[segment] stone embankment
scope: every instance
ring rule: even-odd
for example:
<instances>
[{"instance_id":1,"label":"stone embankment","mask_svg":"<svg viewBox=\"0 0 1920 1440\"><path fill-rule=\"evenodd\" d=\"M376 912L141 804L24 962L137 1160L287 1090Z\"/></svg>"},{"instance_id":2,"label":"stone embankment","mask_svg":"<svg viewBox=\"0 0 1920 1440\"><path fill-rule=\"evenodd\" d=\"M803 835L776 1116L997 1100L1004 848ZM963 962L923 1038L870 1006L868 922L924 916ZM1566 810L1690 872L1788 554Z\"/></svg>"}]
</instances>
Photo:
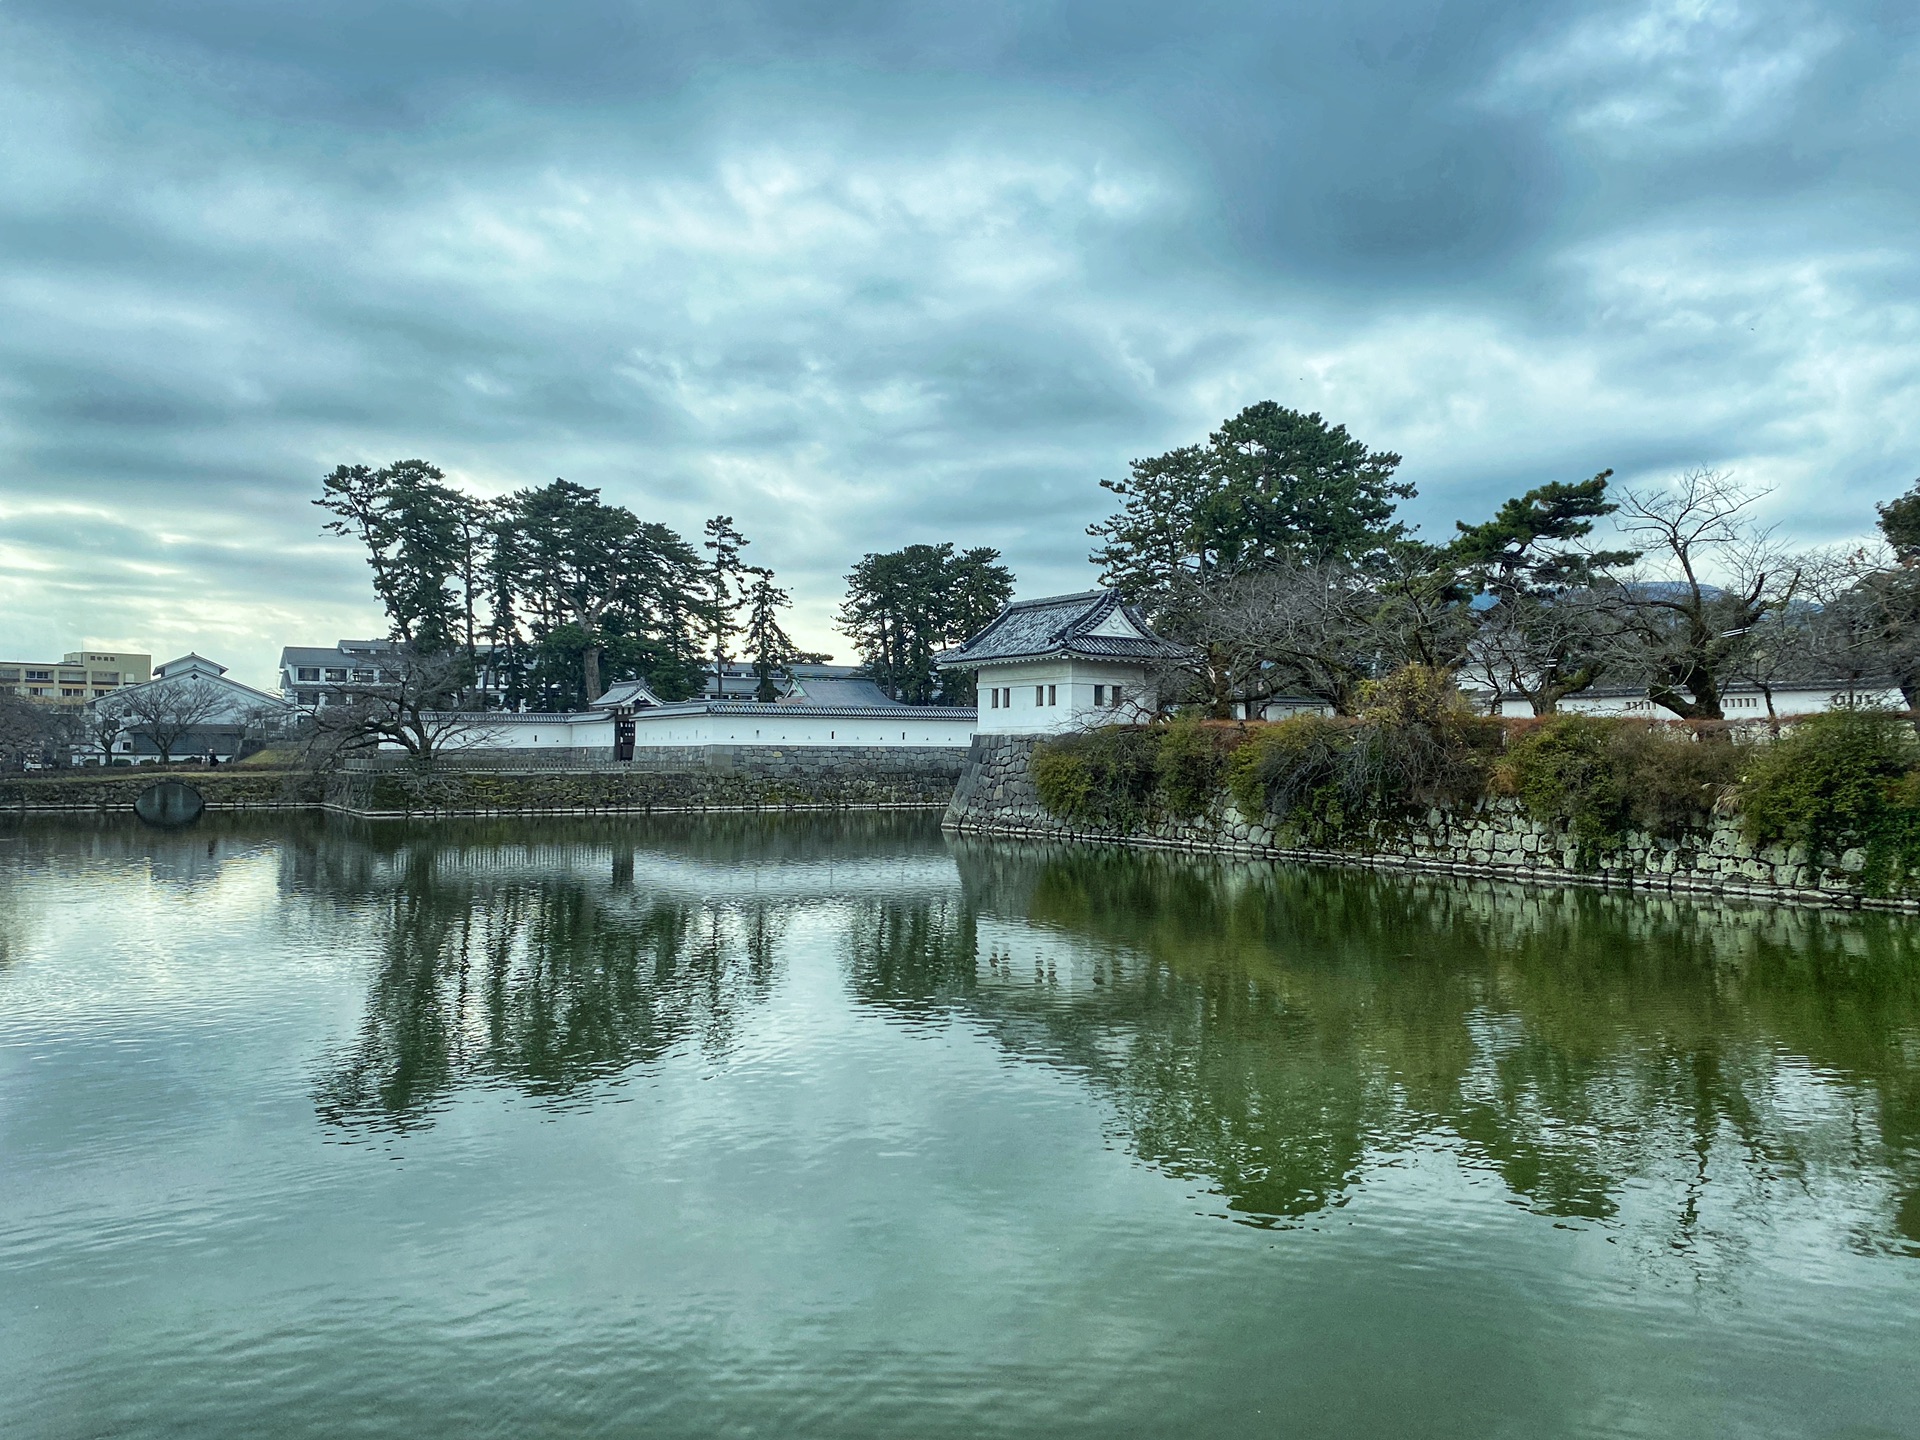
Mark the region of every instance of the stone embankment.
<instances>
[{"instance_id":1,"label":"stone embankment","mask_svg":"<svg viewBox=\"0 0 1920 1440\"><path fill-rule=\"evenodd\" d=\"M179 779L201 793L208 809L250 811L314 808L324 801L322 782L310 772L232 767L211 769L185 768L160 771L156 766L0 775L0 812L132 812L137 796L161 778Z\"/></svg>"},{"instance_id":2,"label":"stone embankment","mask_svg":"<svg viewBox=\"0 0 1920 1440\"><path fill-rule=\"evenodd\" d=\"M1800 847L1754 846L1743 837L1736 816L1716 817L1710 829L1679 841L1629 831L1618 849L1584 857L1573 838L1534 821L1513 799L1488 799L1467 812L1433 810L1402 825L1377 831L1362 845L1340 849L1305 847L1278 828L1242 817L1225 799L1213 814L1193 820L1168 820L1131 832L1067 824L1042 807L1028 767L1038 736L977 736L944 823L949 830L972 834L1241 854L1302 862L1684 893L1702 893L1789 903L1920 912L1920 899L1866 896L1859 882L1866 856L1855 849L1816 865Z\"/></svg>"},{"instance_id":3,"label":"stone embankment","mask_svg":"<svg viewBox=\"0 0 1920 1440\"><path fill-rule=\"evenodd\" d=\"M320 776L307 771L234 768L168 772L199 790L209 811L323 808L363 816L604 814L725 810L819 810L865 808L945 808L968 755L961 748L684 746L671 758L649 755L634 765L614 764L602 752L569 761L543 753L516 767L510 758L492 757L483 765L462 764L458 758L428 765L393 763L348 767ZM0 812L131 812L138 794L162 776L155 769L131 768L0 777Z\"/></svg>"},{"instance_id":4,"label":"stone embankment","mask_svg":"<svg viewBox=\"0 0 1920 1440\"><path fill-rule=\"evenodd\" d=\"M541 767L522 770L443 764L340 771L329 779L325 801L330 808L368 816L401 815L590 814L734 810L817 810L870 808L942 808L948 804L969 752L960 748L693 746L671 768L652 758L631 767L603 761L578 768L555 768L542 757Z\"/></svg>"}]
</instances>

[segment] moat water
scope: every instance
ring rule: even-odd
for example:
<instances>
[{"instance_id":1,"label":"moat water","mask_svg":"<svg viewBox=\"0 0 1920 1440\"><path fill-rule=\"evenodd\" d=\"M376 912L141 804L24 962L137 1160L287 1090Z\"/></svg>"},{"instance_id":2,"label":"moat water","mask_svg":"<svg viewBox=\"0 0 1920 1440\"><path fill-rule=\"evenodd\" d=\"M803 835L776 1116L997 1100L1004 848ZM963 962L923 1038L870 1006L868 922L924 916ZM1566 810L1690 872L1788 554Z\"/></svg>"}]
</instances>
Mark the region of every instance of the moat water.
<instances>
[{"instance_id":1,"label":"moat water","mask_svg":"<svg viewBox=\"0 0 1920 1440\"><path fill-rule=\"evenodd\" d=\"M214 817L178 833L107 822L0 822L0 1435L11 1437L1873 1436L1920 1435L1920 922L946 839L928 816L408 825Z\"/></svg>"}]
</instances>

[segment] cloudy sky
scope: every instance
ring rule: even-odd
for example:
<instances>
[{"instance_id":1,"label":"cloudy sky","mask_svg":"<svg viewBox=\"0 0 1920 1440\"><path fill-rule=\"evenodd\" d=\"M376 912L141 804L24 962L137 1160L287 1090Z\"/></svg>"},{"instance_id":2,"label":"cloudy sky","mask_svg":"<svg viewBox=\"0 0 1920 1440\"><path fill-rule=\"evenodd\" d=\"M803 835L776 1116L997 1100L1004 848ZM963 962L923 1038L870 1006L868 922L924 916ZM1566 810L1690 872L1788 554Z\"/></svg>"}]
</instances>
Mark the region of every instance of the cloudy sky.
<instances>
[{"instance_id":1,"label":"cloudy sky","mask_svg":"<svg viewBox=\"0 0 1920 1440\"><path fill-rule=\"evenodd\" d=\"M1735 0L1080 3L556 0L0 0L0 655L38 657L95 642L210 654L265 683L280 649L380 628L359 557L317 533L317 478L336 463L425 456L484 494L565 476L691 534L707 514L730 512L800 598L799 632L828 649L841 576L862 552L928 539L999 546L1029 594L1090 584L1084 525L1106 512L1098 482L1263 398L1321 412L1404 457L1429 533L1530 485L1611 468L1638 482L1704 463L1774 488L1768 514L1809 544L1851 536L1920 472L1920 8L1906 0Z\"/></svg>"}]
</instances>

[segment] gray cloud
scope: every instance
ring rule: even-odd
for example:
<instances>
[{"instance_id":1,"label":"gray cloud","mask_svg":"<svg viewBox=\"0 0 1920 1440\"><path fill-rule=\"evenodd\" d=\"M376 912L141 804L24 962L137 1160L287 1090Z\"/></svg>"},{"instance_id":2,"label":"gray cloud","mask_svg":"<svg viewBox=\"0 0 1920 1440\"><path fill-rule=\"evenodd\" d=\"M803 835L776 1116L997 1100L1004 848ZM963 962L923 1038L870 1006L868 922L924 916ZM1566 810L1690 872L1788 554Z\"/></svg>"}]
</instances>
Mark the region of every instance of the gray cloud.
<instances>
[{"instance_id":1,"label":"gray cloud","mask_svg":"<svg viewBox=\"0 0 1920 1440\"><path fill-rule=\"evenodd\" d=\"M94 640L216 652L259 682L279 645L369 629L377 620L354 556L314 534L316 477L336 462L427 455L487 492L565 475L688 531L715 510L734 513L803 600L802 631L825 646L840 576L861 551L932 537L1001 545L1030 590L1080 585L1098 481L1263 397L1320 410L1406 456L1419 520L1439 530L1523 486L1611 467L1636 480L1707 462L1776 488L1773 515L1809 543L1860 532L1880 500L1920 473L1920 307L1912 178L1920 27L1892 6L1701 0L1569 4L1051 5L360 3L304 6L16 0L0 17L0 649L48 652Z\"/></svg>"}]
</instances>

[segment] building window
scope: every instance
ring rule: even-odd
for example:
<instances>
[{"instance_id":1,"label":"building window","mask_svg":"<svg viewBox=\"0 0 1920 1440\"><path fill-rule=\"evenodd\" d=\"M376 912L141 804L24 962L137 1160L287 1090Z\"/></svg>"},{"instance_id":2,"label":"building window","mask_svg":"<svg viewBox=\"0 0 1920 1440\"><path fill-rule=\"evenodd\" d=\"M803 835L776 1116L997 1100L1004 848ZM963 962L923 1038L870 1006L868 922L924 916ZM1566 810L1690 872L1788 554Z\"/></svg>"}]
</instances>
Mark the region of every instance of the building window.
<instances>
[{"instance_id":1,"label":"building window","mask_svg":"<svg viewBox=\"0 0 1920 1440\"><path fill-rule=\"evenodd\" d=\"M84 698L86 694L85 687L63 687L62 692L62 696L68 698Z\"/></svg>"},{"instance_id":2,"label":"building window","mask_svg":"<svg viewBox=\"0 0 1920 1440\"><path fill-rule=\"evenodd\" d=\"M297 670L297 679L302 682L317 682L322 678L318 667L308 668L304 667Z\"/></svg>"},{"instance_id":3,"label":"building window","mask_svg":"<svg viewBox=\"0 0 1920 1440\"><path fill-rule=\"evenodd\" d=\"M1096 684L1093 688L1093 703L1096 708L1104 707L1106 686Z\"/></svg>"},{"instance_id":4,"label":"building window","mask_svg":"<svg viewBox=\"0 0 1920 1440\"><path fill-rule=\"evenodd\" d=\"M343 683L347 681L348 673L346 669L327 669L325 678L330 682Z\"/></svg>"},{"instance_id":5,"label":"building window","mask_svg":"<svg viewBox=\"0 0 1920 1440\"><path fill-rule=\"evenodd\" d=\"M1121 686L1110 687L1110 700L1112 708L1118 708L1122 705L1124 692Z\"/></svg>"},{"instance_id":6,"label":"building window","mask_svg":"<svg viewBox=\"0 0 1920 1440\"><path fill-rule=\"evenodd\" d=\"M51 670L27 670L24 677L29 681L50 681L53 677Z\"/></svg>"}]
</instances>

